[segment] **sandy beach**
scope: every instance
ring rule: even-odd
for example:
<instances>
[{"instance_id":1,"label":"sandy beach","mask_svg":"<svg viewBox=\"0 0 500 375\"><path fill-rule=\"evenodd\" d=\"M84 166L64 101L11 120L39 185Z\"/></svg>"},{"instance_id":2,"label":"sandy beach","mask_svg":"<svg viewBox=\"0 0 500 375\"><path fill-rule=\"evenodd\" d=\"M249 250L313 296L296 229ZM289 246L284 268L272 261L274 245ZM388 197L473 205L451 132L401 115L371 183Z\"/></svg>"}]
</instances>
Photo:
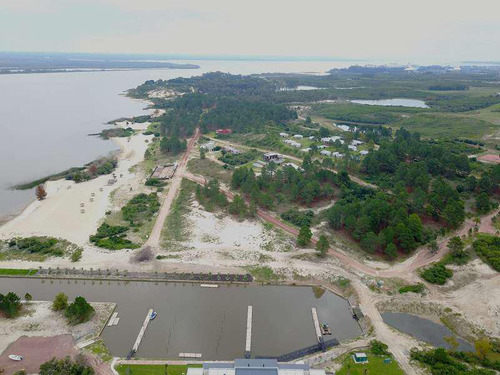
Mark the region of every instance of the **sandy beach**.
<instances>
[{"instance_id":1,"label":"sandy beach","mask_svg":"<svg viewBox=\"0 0 500 375\"><path fill-rule=\"evenodd\" d=\"M47 198L42 201L34 201L18 216L0 227L0 238L4 239L19 236L45 235L64 238L81 246L87 245L89 235L94 233L100 220L105 216L105 212L110 208L110 195L114 190L128 185L137 177L136 173L130 171L131 167L142 161L149 141L153 137L137 134L129 138L113 138L112 140L118 144L121 150L118 157L119 162L115 172L117 179L116 183L108 186L108 180L112 179L112 175L105 175L89 181L76 184L72 181L62 180L50 181L46 184ZM83 208L85 213L80 213ZM93 197L93 202L89 201Z\"/></svg>"}]
</instances>

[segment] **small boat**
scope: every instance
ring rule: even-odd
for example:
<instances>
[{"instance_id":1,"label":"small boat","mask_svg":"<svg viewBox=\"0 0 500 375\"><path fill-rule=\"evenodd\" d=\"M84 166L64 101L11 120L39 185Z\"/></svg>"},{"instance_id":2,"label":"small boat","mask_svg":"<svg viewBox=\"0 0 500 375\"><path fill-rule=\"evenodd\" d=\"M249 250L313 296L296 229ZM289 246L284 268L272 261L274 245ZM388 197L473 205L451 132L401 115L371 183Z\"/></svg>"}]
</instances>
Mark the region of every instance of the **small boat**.
<instances>
[{"instance_id":1,"label":"small boat","mask_svg":"<svg viewBox=\"0 0 500 375\"><path fill-rule=\"evenodd\" d=\"M153 311L150 316L150 320L154 320L157 316L157 312Z\"/></svg>"},{"instance_id":2,"label":"small boat","mask_svg":"<svg viewBox=\"0 0 500 375\"><path fill-rule=\"evenodd\" d=\"M331 335L331 333L330 328L328 324L324 323L325 324L322 324L321 328L323 336L324 335Z\"/></svg>"},{"instance_id":3,"label":"small boat","mask_svg":"<svg viewBox=\"0 0 500 375\"><path fill-rule=\"evenodd\" d=\"M23 359L24 358L20 355L9 355L9 357L11 360L18 361L22 361Z\"/></svg>"}]
</instances>

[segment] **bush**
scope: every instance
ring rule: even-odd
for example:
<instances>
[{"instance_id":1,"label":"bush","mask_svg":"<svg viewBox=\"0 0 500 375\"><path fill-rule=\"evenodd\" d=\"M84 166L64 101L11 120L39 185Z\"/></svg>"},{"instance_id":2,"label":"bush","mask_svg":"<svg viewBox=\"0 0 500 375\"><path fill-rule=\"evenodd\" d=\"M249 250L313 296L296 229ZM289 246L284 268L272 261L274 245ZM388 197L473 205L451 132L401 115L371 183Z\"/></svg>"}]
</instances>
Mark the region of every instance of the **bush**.
<instances>
[{"instance_id":1,"label":"bush","mask_svg":"<svg viewBox=\"0 0 500 375\"><path fill-rule=\"evenodd\" d=\"M10 292L5 295L0 293L0 310L6 317L11 318L17 316L22 306L20 300L19 296L12 292Z\"/></svg>"},{"instance_id":2,"label":"bush","mask_svg":"<svg viewBox=\"0 0 500 375\"><path fill-rule=\"evenodd\" d=\"M95 311L93 307L85 300L85 298L78 296L74 302L67 307L65 314L70 324L78 324L83 323L89 320L93 316Z\"/></svg>"},{"instance_id":3,"label":"bush","mask_svg":"<svg viewBox=\"0 0 500 375\"><path fill-rule=\"evenodd\" d=\"M55 311L65 310L68 306L68 298L65 294L61 292L62 293L57 294L54 300L52 305L52 309Z\"/></svg>"},{"instance_id":4,"label":"bush","mask_svg":"<svg viewBox=\"0 0 500 375\"><path fill-rule=\"evenodd\" d=\"M299 227L305 226L310 227L312 219L314 216L313 210L301 211L294 209L290 209L280 215L282 219L291 223Z\"/></svg>"},{"instance_id":5,"label":"bush","mask_svg":"<svg viewBox=\"0 0 500 375\"><path fill-rule=\"evenodd\" d=\"M479 234L473 244L473 249L483 261L490 265L495 270L500 272L500 238L496 236L493 236L485 234Z\"/></svg>"},{"instance_id":6,"label":"bush","mask_svg":"<svg viewBox=\"0 0 500 375\"><path fill-rule=\"evenodd\" d=\"M25 238L17 239L16 243L18 250L30 253L34 253L43 255L64 256L64 251L60 248L55 247L59 242L56 238L50 237L45 238L41 237L29 237Z\"/></svg>"},{"instance_id":7,"label":"bush","mask_svg":"<svg viewBox=\"0 0 500 375\"><path fill-rule=\"evenodd\" d=\"M103 223L97 230L96 235L91 235L89 238L90 242L94 243L96 246L112 250L131 249L137 248L140 246L125 238L127 232L129 228L125 226L111 226L107 223Z\"/></svg>"},{"instance_id":8,"label":"bush","mask_svg":"<svg viewBox=\"0 0 500 375\"><path fill-rule=\"evenodd\" d=\"M145 185L148 186L161 187L166 185L166 183L157 178L150 178L146 180Z\"/></svg>"},{"instance_id":9,"label":"bush","mask_svg":"<svg viewBox=\"0 0 500 375\"><path fill-rule=\"evenodd\" d=\"M409 292L418 293L422 293L425 289L425 288L424 284L420 283L416 283L418 284L408 285L404 286L399 289L399 293L402 294Z\"/></svg>"},{"instance_id":10,"label":"bush","mask_svg":"<svg viewBox=\"0 0 500 375\"><path fill-rule=\"evenodd\" d=\"M391 354L387 351L388 347L385 343L383 343L377 340L372 340L370 343L370 350L372 354L377 355L385 355L387 356Z\"/></svg>"},{"instance_id":11,"label":"bush","mask_svg":"<svg viewBox=\"0 0 500 375\"><path fill-rule=\"evenodd\" d=\"M444 264L437 263L430 267L424 270L421 274L422 278L430 283L441 285L445 284L448 278L451 278L453 275L453 271L446 268Z\"/></svg>"},{"instance_id":12,"label":"bush","mask_svg":"<svg viewBox=\"0 0 500 375\"><path fill-rule=\"evenodd\" d=\"M82 356L78 356L74 362L68 357L59 360L55 358L47 362L40 365L39 375L56 375L60 374L69 375L94 375L94 370L84 360Z\"/></svg>"},{"instance_id":13,"label":"bush","mask_svg":"<svg viewBox=\"0 0 500 375\"><path fill-rule=\"evenodd\" d=\"M80 260L82 256L82 252L83 252L82 248L77 248L76 251L75 249L71 255L71 260L72 262L76 262Z\"/></svg>"},{"instance_id":14,"label":"bush","mask_svg":"<svg viewBox=\"0 0 500 375\"><path fill-rule=\"evenodd\" d=\"M142 193L135 196L121 209L122 214L124 220L129 222L132 224L142 225L143 222L152 218L152 216L160 209L160 204L156 193L146 194Z\"/></svg>"}]
</instances>

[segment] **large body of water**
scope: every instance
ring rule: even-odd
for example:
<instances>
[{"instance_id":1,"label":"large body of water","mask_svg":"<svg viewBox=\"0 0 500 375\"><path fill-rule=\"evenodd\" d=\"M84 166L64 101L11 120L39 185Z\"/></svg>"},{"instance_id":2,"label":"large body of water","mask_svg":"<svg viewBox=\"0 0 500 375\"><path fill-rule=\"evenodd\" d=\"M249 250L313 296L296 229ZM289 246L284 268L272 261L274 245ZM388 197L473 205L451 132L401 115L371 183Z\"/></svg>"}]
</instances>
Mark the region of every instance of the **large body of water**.
<instances>
[{"instance_id":1,"label":"large body of water","mask_svg":"<svg viewBox=\"0 0 500 375\"><path fill-rule=\"evenodd\" d=\"M351 100L352 103L368 105L381 106L400 106L404 107L423 108L429 108L424 101L420 100L412 99L406 99L397 98L393 99L373 100Z\"/></svg>"},{"instance_id":2,"label":"large body of water","mask_svg":"<svg viewBox=\"0 0 500 375\"><path fill-rule=\"evenodd\" d=\"M116 301L119 320L119 325L105 328L102 338L114 356L127 356L134 343L148 310L153 307L158 313L157 318L150 323L136 356L146 358L178 358L179 353L201 353L204 360L227 360L243 357L245 348L247 309L249 305L253 306L252 343L252 356L279 356L315 344L316 340L311 308L316 306L320 322L329 324L335 338L339 340L348 340L360 335L361 331L358 324L352 317L349 306L346 300L328 291L321 293L311 287L273 286L250 286L221 285L217 288L203 288L198 284L136 282L80 281L70 280L0 279L0 293L13 291L19 295L29 292L35 300L52 300L58 292L65 292L71 300L80 295L91 301ZM326 341L333 336L325 336Z\"/></svg>"},{"instance_id":3,"label":"large body of water","mask_svg":"<svg viewBox=\"0 0 500 375\"><path fill-rule=\"evenodd\" d=\"M448 349L450 348L449 344L443 339L447 337L455 336L453 332L443 325L435 323L430 320L413 315L404 313L399 313L387 312L382 314L383 321L387 324L403 332L411 335L422 341L427 342L436 347L440 347ZM459 342L458 350L463 351L474 351L474 347L469 343L457 337L458 344Z\"/></svg>"},{"instance_id":4,"label":"large body of water","mask_svg":"<svg viewBox=\"0 0 500 375\"><path fill-rule=\"evenodd\" d=\"M122 71L4 75L0 76L0 174L0 221L10 214L17 213L35 197L33 191L14 191L9 188L13 185L38 178L89 162L116 149L113 142L87 136L86 134L99 132L109 120L143 114L144 103L132 100L121 95L125 90L135 87L149 79L168 79L176 77L188 77L212 71L221 71L236 74L247 74L271 72L322 73L334 67L350 66L351 62L299 61L199 61L184 61L200 65L200 69L188 70L171 70L167 69Z\"/></svg>"}]
</instances>

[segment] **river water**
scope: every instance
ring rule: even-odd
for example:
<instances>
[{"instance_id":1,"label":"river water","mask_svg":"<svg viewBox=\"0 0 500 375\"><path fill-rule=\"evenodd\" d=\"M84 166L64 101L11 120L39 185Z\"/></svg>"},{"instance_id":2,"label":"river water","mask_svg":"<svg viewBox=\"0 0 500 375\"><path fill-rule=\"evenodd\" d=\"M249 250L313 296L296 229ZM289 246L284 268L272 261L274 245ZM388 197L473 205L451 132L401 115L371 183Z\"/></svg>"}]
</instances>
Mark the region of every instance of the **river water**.
<instances>
[{"instance_id":1,"label":"river water","mask_svg":"<svg viewBox=\"0 0 500 375\"><path fill-rule=\"evenodd\" d=\"M352 65L348 62L302 61L179 61L200 65L200 69L186 70L169 69L67 73L0 75L0 222L10 215L17 213L34 198L33 190L23 191L16 191L9 189L13 185L32 180L76 166L80 166L116 149L113 142L86 135L100 132L106 122L118 118L144 114L145 103L132 100L121 95L127 89L135 87L149 79L168 79L176 77L188 77L212 71L220 71L238 74L246 74L272 72L303 72L320 74L334 67L342 67Z\"/></svg>"},{"instance_id":2,"label":"river water","mask_svg":"<svg viewBox=\"0 0 500 375\"><path fill-rule=\"evenodd\" d=\"M202 360L227 360L243 357L245 349L247 307L253 305L252 356L276 356L288 353L316 343L311 308L316 306L320 322L329 324L334 336L325 336L325 340L335 337L340 341L354 338L362 334L358 324L353 318L346 300L330 292L321 292L311 287L277 286L250 286L221 285L217 288L202 288L199 284L132 282L21 279L0 279L0 293L13 291L19 295L29 292L35 300L52 300L58 292L65 292L71 300L80 295L90 301L101 302L107 301L116 302L119 321L119 325L105 328L102 337L113 355L124 357L131 350L148 310L152 308L158 312L157 319L151 320L136 357L149 358L178 358L179 353L202 353Z\"/></svg>"}]
</instances>

